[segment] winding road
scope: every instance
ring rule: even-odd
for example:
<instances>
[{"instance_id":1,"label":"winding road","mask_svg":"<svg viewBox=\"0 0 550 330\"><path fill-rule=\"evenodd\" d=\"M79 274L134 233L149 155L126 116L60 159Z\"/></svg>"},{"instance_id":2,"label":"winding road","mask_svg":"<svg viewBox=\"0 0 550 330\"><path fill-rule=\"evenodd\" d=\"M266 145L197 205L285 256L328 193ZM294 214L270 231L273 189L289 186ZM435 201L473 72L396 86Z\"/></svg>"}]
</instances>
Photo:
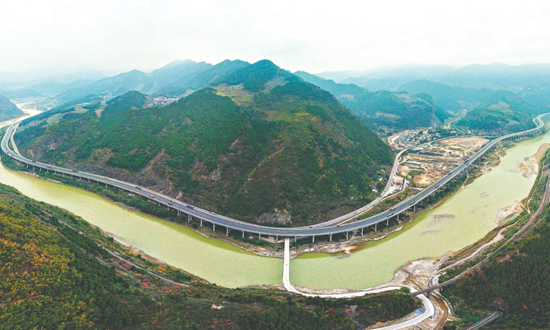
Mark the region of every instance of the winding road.
<instances>
[{"instance_id":1,"label":"winding road","mask_svg":"<svg viewBox=\"0 0 550 330\"><path fill-rule=\"evenodd\" d=\"M416 195L386 211L367 218L344 224L321 226L299 227L270 227L249 223L214 213L182 202L160 193L126 182L95 174L77 171L28 159L22 156L17 149L14 138L19 122L9 126L1 142L2 153L34 170L53 172L59 175L72 177L94 183L119 188L136 195L142 196L167 207L176 210L179 215L187 215L189 221L196 218L203 226L203 221L210 223L213 227L220 226L226 228L226 235L232 230L241 231L244 238L245 233L255 234L260 238L270 236L276 239L288 237L296 239L300 237L312 237L314 242L316 236L326 236L331 240L334 234L344 233L347 238L350 232L360 231L363 235L363 229L372 227L375 231L378 223L386 222L413 207L434 193L441 187L468 169L470 165L498 143L508 139L518 139L535 135L543 132L544 128L543 118L550 118L550 112L539 116L534 119L536 128L517 133L505 135L491 141L485 145L469 159L447 175ZM362 213L366 206L338 218L338 222L354 219Z\"/></svg>"}]
</instances>

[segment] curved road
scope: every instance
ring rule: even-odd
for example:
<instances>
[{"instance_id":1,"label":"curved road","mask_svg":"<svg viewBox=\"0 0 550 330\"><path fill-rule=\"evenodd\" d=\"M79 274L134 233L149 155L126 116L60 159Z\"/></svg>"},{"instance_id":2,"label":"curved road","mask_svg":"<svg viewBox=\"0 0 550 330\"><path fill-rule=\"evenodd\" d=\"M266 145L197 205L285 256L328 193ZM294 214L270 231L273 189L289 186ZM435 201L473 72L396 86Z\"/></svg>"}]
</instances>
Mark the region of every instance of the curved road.
<instances>
[{"instance_id":1,"label":"curved road","mask_svg":"<svg viewBox=\"0 0 550 330\"><path fill-rule=\"evenodd\" d=\"M493 140L485 145L469 159L447 175L416 195L386 211L368 218L345 224L325 227L299 227L291 228L262 226L219 215L182 202L157 192L126 182L90 173L82 172L39 162L28 159L19 154L13 138L18 126L19 122L12 125L8 128L1 142L1 148L4 153L11 158L41 171L52 171L60 175L74 177L96 183L119 188L134 194L139 195L178 211L178 214L182 213L199 220L201 224L205 221L217 226L224 226L228 235L230 230L235 230L252 234L277 237L304 237L329 236L331 241L333 234L343 233L347 235L351 232L373 226L406 211L432 194L439 188L453 179L466 169L470 165L498 143L507 139L517 139L529 136L533 136L543 131L544 125L542 118L550 118L550 112L537 117L533 120L538 127L525 131L506 135ZM354 218L361 214L363 208L337 218L341 221ZM8 146L11 141L13 149Z\"/></svg>"}]
</instances>

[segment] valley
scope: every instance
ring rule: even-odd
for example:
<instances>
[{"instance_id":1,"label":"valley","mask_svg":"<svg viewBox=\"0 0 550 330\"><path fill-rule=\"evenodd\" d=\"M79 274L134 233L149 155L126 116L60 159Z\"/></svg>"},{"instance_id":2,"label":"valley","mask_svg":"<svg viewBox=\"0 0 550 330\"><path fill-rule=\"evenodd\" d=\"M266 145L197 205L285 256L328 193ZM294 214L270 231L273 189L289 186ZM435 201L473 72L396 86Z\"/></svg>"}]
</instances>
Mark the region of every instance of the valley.
<instances>
[{"instance_id":1,"label":"valley","mask_svg":"<svg viewBox=\"0 0 550 330\"><path fill-rule=\"evenodd\" d=\"M171 167L177 154L163 140L179 134L178 127L185 127L191 138L176 140L170 143L184 143L193 154L204 159L190 174L191 180L211 182L206 189L215 191L215 182L223 179L235 154L255 159L244 147L252 138L262 143L267 136L246 128L321 120L322 126L311 126L326 134L339 126L330 120L349 120L332 107L332 118L311 108L311 102L325 102L327 98L309 87L305 89L313 98L303 104L304 92L296 99L296 90L307 87L295 78L270 63L263 62L220 80L216 84L194 93L178 101L174 98L153 97L134 91L110 99L88 96L38 115L36 104L21 99L21 108L36 115L22 122L12 143L27 157L34 159L27 164L55 172L59 175L37 172L30 176L4 169L1 176L30 196L56 204L75 212L129 249L134 256L138 254L151 262L178 267L218 285L233 287L260 286L264 288L281 289L283 247L281 238L298 236L303 237L291 248L290 282L302 291L315 293L356 292L371 287L405 286L414 289L424 289L430 276L451 257L449 250L456 251L481 239L498 224L520 219L524 208L521 203L510 201L510 186L518 175L525 181L512 189L519 200L527 194L543 152L531 149L545 143L548 134L517 144L507 142L482 160L477 159L503 138L469 136L449 125L438 127L421 127L400 131L396 126L389 130L382 125L375 129L380 136L393 132L386 140L394 150L409 149L400 156L395 177L388 162L369 173L371 180L363 195L369 197L333 214L318 210L327 217L315 221L293 222L292 227L272 227L265 233L257 228L273 226L273 221L253 220L238 227L214 219L243 218L237 213L215 214L224 211L204 202L213 199L184 194L184 190L174 190L175 180L180 174ZM486 224L480 227L480 215L465 224L460 209L472 188L497 175L504 186L496 186L494 191L485 189L479 196L479 203L492 203L491 210L485 210ZM292 135L265 152L249 170L248 180L266 175L265 169L275 169L271 164L305 136ZM414 203L404 206L408 201L386 210L372 222L355 219L369 208L352 211L371 202L381 202L376 192L389 189L390 199L401 200L406 194ZM220 139L207 137L191 130L198 123L212 126L212 132L243 127L214 150L229 150L219 156L197 147ZM424 316L412 322L426 329L444 323L448 315L444 301L434 297L437 319L430 321ZM433 204L427 202L429 195L451 180L462 183L457 192ZM531 141L521 164L506 178L500 169L509 163L508 158L518 159L513 150ZM344 133L349 124L332 139L349 149L349 141L361 141L361 133ZM230 110L227 117L204 117L206 108L202 104ZM507 136L512 141L536 135L543 126L538 118L538 129ZM316 162L333 168L336 163L326 162L336 155L333 141L327 154ZM59 183L72 185L93 191L120 204L104 204L98 196ZM275 208L275 223L284 218L296 219L295 215ZM285 97L271 96L271 105L267 108L262 98L275 92ZM324 225L323 220L342 217L340 224ZM147 135L137 136L128 127L140 127ZM48 196L52 189L70 190L65 194ZM145 216L134 211L154 214L171 222ZM93 185L91 181L108 183L105 189ZM119 149L127 142L141 148ZM280 111L281 107L292 107L297 100L296 110ZM468 212L477 208L475 202L468 201ZM103 182L96 174L116 178ZM258 115L269 124L262 124L250 114ZM471 178L458 175L477 170ZM15 163L8 163L10 167L28 171ZM318 156L322 146L317 145L312 155ZM212 159L218 159L216 168L207 164ZM410 260L427 259L422 266ZM47 186L46 190L36 195L40 185ZM314 141L309 136L303 146L310 145ZM397 98L410 101L410 97L403 94ZM468 227L466 236L456 235ZM254 186L247 184L242 188L247 191ZM298 124L284 132L296 131ZM180 251L194 251L190 254L181 255ZM220 120L229 126L216 126ZM131 201L138 207L122 204ZM117 192L120 187L130 194ZM458 237L450 241L449 233ZM14 158L15 150L7 153ZM495 219L492 207L497 207Z\"/></svg>"},{"instance_id":2,"label":"valley","mask_svg":"<svg viewBox=\"0 0 550 330\"><path fill-rule=\"evenodd\" d=\"M30 0L3 2L0 23L0 197L0 330L457 330L550 329L550 64L549 3L530 0L520 4L493 0L461 3L434 1L347 1L334 3L314 1L80 1L50 2Z\"/></svg>"}]
</instances>

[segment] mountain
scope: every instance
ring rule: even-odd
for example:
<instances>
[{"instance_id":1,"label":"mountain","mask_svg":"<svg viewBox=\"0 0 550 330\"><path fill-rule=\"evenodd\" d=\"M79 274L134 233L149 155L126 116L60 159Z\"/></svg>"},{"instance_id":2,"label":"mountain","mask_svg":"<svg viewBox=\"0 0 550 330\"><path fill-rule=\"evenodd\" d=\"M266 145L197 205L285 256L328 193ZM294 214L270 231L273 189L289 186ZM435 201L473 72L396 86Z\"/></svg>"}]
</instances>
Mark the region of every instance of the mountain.
<instances>
[{"instance_id":1,"label":"mountain","mask_svg":"<svg viewBox=\"0 0 550 330\"><path fill-rule=\"evenodd\" d=\"M156 84L160 86L170 85L186 77L193 77L202 72L211 68L213 66L205 62L200 62L198 63L191 60L184 60L182 61L174 61L163 67L156 70L152 71L149 75L152 81Z\"/></svg>"},{"instance_id":2,"label":"mountain","mask_svg":"<svg viewBox=\"0 0 550 330\"><path fill-rule=\"evenodd\" d=\"M532 120L533 117L541 113L541 110L531 105L514 94L506 91L495 91L493 95L484 103L477 108L466 113L464 117L456 123L456 125L466 127L473 130L484 131L479 134L493 134L501 135L505 133L522 131L531 128L535 126Z\"/></svg>"},{"instance_id":3,"label":"mountain","mask_svg":"<svg viewBox=\"0 0 550 330\"><path fill-rule=\"evenodd\" d=\"M476 108L485 103L495 103L499 101L503 101L514 105L517 109L530 115L537 115L542 111L526 101L514 93L504 90L493 90L486 88L480 89L468 88L456 86L451 86L426 80L416 80L397 87L398 90L416 94L421 93L426 93L432 96L436 104L446 110L455 111L463 109L471 110Z\"/></svg>"},{"instance_id":4,"label":"mountain","mask_svg":"<svg viewBox=\"0 0 550 330\"><path fill-rule=\"evenodd\" d=\"M137 70L133 70L129 72L120 74L113 77L105 78L85 86L69 90L57 96L56 98L61 104L79 98L94 94L100 95L115 96L121 95L131 90L139 90L152 88L154 83L151 81L146 73Z\"/></svg>"},{"instance_id":5,"label":"mountain","mask_svg":"<svg viewBox=\"0 0 550 330\"><path fill-rule=\"evenodd\" d=\"M366 88L370 86L385 85L385 89L394 90L399 86L415 80L428 80L453 86L472 88L506 89L512 91L529 86L550 86L550 64L525 64L516 66L498 63L486 64L488 65L473 64L455 68L448 66L412 65L396 67L385 67L359 72L326 72L318 75L325 78L339 77L338 83L353 83Z\"/></svg>"},{"instance_id":6,"label":"mountain","mask_svg":"<svg viewBox=\"0 0 550 330\"><path fill-rule=\"evenodd\" d=\"M6 98L2 96L0 96L0 121L3 121L19 117L24 115L24 112Z\"/></svg>"},{"instance_id":7,"label":"mountain","mask_svg":"<svg viewBox=\"0 0 550 330\"><path fill-rule=\"evenodd\" d=\"M249 221L286 225L300 225L314 223L343 214L373 198L372 187L377 183L380 170L391 166L392 154L385 144L329 93L276 66L272 62L264 60L232 72L209 86L164 107L133 110L128 106L120 114L99 118L93 109L70 117L66 115L56 124L42 118L17 136L19 149L28 156L47 162L61 163L66 166L135 182L213 211ZM111 103L103 111L108 114Z\"/></svg>"},{"instance_id":8,"label":"mountain","mask_svg":"<svg viewBox=\"0 0 550 330\"><path fill-rule=\"evenodd\" d=\"M180 97L189 94L188 91L194 91L207 85L219 78L224 76L229 73L249 65L249 63L237 60L233 61L226 60L214 66L204 62L196 62L189 60L182 61L174 61L163 67L147 73L135 70L110 77L80 87L67 90L56 97L59 103L64 103L74 99L94 94L110 97L115 97L123 94L129 91L134 90L151 95L157 96Z\"/></svg>"},{"instance_id":9,"label":"mountain","mask_svg":"<svg viewBox=\"0 0 550 330\"><path fill-rule=\"evenodd\" d=\"M251 64L247 62L236 60L232 61L226 60L218 64L194 75L190 75L182 77L176 81L159 89L155 94L159 96L178 97L186 94L188 90L196 90L205 86L230 73L247 66Z\"/></svg>"},{"instance_id":10,"label":"mountain","mask_svg":"<svg viewBox=\"0 0 550 330\"><path fill-rule=\"evenodd\" d=\"M455 124L460 127L466 127L477 132L481 135L501 135L505 133L516 132L522 131L534 127L531 117L521 112L510 109L507 105L503 105L499 108L482 108L473 110L469 112L460 120Z\"/></svg>"},{"instance_id":11,"label":"mountain","mask_svg":"<svg viewBox=\"0 0 550 330\"><path fill-rule=\"evenodd\" d=\"M100 118L104 121L111 117L116 116L127 110L134 110L143 109L148 103L149 98L148 96L137 91L131 91L127 93L112 99L106 102L106 106L102 112Z\"/></svg>"},{"instance_id":12,"label":"mountain","mask_svg":"<svg viewBox=\"0 0 550 330\"><path fill-rule=\"evenodd\" d=\"M394 93L385 91L371 92L366 89L353 84L339 84L305 72L295 72L299 77L330 92L347 107L361 118L372 127L388 127L394 129L405 129L421 127L438 126L447 118L447 114L436 106L431 98L426 95L416 95L405 93Z\"/></svg>"}]
</instances>

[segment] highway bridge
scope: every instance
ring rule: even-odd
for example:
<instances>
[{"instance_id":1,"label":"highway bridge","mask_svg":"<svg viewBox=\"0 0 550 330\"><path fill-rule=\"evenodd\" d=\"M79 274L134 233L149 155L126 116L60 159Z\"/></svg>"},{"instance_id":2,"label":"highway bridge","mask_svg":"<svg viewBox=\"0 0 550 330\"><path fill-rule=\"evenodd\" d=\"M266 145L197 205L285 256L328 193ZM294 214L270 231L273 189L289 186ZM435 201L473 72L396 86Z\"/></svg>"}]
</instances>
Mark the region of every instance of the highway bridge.
<instances>
[{"instance_id":1,"label":"highway bridge","mask_svg":"<svg viewBox=\"0 0 550 330\"><path fill-rule=\"evenodd\" d=\"M227 236L232 230L241 232L243 237L248 233L259 238L273 237L277 241L283 238L290 238L295 240L299 238L311 237L314 243L316 237L324 236L331 240L334 234L344 234L348 239L349 233L359 232L363 235L365 229L373 228L376 232L378 223L389 223L390 219L396 217L412 208L435 192L440 188L467 170L477 160L484 154L500 142L507 140L516 140L537 135L545 131L543 119L550 119L550 112L539 116L534 119L536 127L525 131L506 135L492 140L485 145L469 159L445 176L416 195L383 212L365 219L358 220L344 224L331 225L322 227L315 226L303 227L273 227L259 225L242 221L214 213L180 201L165 195L134 184L95 174L65 168L28 159L22 156L18 151L13 137L17 130L19 122L9 126L1 142L1 151L7 156L25 165L35 171L44 171L93 183L121 189L133 194L145 197L154 202L176 211L179 216L187 216L188 221L198 221L202 227L205 222L211 224L214 231L217 225L225 228ZM362 208L337 218L342 221L354 220L363 213Z\"/></svg>"}]
</instances>

